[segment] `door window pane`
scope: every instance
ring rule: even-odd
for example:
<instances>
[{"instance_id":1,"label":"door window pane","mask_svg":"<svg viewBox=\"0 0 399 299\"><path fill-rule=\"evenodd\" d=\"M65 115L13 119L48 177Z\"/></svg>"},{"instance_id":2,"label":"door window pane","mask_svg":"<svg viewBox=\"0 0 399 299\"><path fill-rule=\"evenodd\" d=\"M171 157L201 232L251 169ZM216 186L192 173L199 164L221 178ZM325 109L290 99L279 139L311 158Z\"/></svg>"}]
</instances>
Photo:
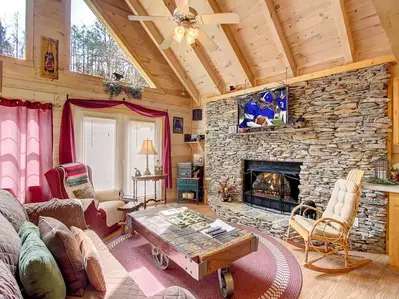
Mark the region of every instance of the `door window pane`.
<instances>
[{"instance_id":1,"label":"door window pane","mask_svg":"<svg viewBox=\"0 0 399 299\"><path fill-rule=\"evenodd\" d=\"M149 155L149 169L152 174L154 174L154 167L157 159L160 159L159 155L159 151L156 140L156 129L155 123L151 122L135 121L129 121L128 128L127 170L128 175L127 175L125 183L125 188L128 194L133 194L131 177L136 173L134 168L138 168L143 176L146 168L146 155L137 154L141 151L143 141L147 139L152 140L155 148L158 155ZM147 195L154 195L154 182L147 182L147 187L146 191ZM138 196L144 196L144 183L140 182L138 184Z\"/></svg>"},{"instance_id":2,"label":"door window pane","mask_svg":"<svg viewBox=\"0 0 399 299\"><path fill-rule=\"evenodd\" d=\"M83 126L83 155L84 163L92 168L93 182L95 190L103 190L115 188L116 162L116 120L112 119L92 117L84 117Z\"/></svg>"}]
</instances>

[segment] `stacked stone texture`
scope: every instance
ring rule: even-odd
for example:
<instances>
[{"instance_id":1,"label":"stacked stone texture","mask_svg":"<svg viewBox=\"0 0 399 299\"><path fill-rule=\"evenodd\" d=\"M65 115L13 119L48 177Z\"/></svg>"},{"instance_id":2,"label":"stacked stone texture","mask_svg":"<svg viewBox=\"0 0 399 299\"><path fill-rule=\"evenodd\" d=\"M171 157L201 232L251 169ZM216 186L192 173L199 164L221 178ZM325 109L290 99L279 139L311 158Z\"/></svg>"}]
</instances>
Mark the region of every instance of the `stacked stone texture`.
<instances>
[{"instance_id":1,"label":"stacked stone texture","mask_svg":"<svg viewBox=\"0 0 399 299\"><path fill-rule=\"evenodd\" d=\"M365 170L365 178L374 176L374 161L387 155L387 139L391 129L391 122L388 116L388 108L387 87L390 76L387 65L379 65L368 68L289 85L289 114L291 120L303 115L307 122L306 127L302 129L294 129L291 125L287 125L255 134L229 134L229 126L237 125L238 114L237 99L257 97L257 94L249 94L239 97L208 103L206 109L207 116L206 139L206 176L211 180L209 195L211 205L224 219L248 224L268 232L272 235L280 237L284 235L288 217L270 217L267 212L257 210L251 214L252 208L231 209L229 204L221 203L217 193L217 184L211 184L229 179L229 183L238 187L235 197L236 202L242 201L243 160L248 159L271 161L294 161L303 163L300 174L300 200L314 200L319 207L324 209L330 197L335 181L339 178L344 178L351 169L358 168ZM387 212L387 194L363 189L358 214L358 227L353 227L351 235L353 249L372 252L385 252Z\"/></svg>"}]
</instances>

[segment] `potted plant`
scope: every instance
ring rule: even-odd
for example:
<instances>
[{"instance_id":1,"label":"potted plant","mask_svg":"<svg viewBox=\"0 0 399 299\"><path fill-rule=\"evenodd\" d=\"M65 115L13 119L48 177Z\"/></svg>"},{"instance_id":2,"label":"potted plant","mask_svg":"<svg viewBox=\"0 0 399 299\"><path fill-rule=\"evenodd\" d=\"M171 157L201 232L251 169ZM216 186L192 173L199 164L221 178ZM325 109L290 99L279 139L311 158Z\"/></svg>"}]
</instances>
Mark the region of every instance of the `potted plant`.
<instances>
[{"instance_id":1,"label":"potted plant","mask_svg":"<svg viewBox=\"0 0 399 299\"><path fill-rule=\"evenodd\" d=\"M228 180L225 181L227 182L221 183L219 182L220 187L218 193L220 194L222 202L231 202L232 200L232 195L233 193L236 189L236 187L232 185L233 186L229 186L228 184Z\"/></svg>"}]
</instances>

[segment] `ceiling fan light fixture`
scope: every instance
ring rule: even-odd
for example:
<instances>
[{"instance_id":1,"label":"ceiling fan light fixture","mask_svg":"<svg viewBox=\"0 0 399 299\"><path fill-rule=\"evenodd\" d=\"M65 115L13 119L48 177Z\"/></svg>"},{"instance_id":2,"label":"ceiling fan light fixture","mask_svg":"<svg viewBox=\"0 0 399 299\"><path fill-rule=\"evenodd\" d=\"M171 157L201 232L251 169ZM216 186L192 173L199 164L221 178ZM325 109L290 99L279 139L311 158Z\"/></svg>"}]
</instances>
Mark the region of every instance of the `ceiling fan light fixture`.
<instances>
[{"instance_id":1,"label":"ceiling fan light fixture","mask_svg":"<svg viewBox=\"0 0 399 299\"><path fill-rule=\"evenodd\" d=\"M186 39L187 45L191 45L191 44L195 43L196 39L188 35L186 35Z\"/></svg>"},{"instance_id":2,"label":"ceiling fan light fixture","mask_svg":"<svg viewBox=\"0 0 399 299\"><path fill-rule=\"evenodd\" d=\"M179 43L181 43L186 31L184 27L182 26L177 26L174 31L174 37L173 35L174 40L178 42Z\"/></svg>"},{"instance_id":3,"label":"ceiling fan light fixture","mask_svg":"<svg viewBox=\"0 0 399 299\"><path fill-rule=\"evenodd\" d=\"M195 39L197 38L199 34L199 30L196 28L191 27L187 29L186 32L187 35Z\"/></svg>"}]
</instances>

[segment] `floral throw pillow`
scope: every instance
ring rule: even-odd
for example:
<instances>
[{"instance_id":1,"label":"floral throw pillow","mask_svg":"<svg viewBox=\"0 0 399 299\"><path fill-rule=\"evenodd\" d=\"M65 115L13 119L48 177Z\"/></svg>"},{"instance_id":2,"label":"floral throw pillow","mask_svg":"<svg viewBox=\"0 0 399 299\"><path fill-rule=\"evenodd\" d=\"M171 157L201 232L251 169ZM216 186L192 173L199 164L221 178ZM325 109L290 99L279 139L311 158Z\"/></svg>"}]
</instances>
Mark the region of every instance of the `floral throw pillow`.
<instances>
[{"instance_id":1,"label":"floral throw pillow","mask_svg":"<svg viewBox=\"0 0 399 299\"><path fill-rule=\"evenodd\" d=\"M73 193L74 194L76 198L81 199L89 198L93 198L95 197L95 193L93 189L88 187L84 187L83 189L74 190Z\"/></svg>"}]
</instances>

